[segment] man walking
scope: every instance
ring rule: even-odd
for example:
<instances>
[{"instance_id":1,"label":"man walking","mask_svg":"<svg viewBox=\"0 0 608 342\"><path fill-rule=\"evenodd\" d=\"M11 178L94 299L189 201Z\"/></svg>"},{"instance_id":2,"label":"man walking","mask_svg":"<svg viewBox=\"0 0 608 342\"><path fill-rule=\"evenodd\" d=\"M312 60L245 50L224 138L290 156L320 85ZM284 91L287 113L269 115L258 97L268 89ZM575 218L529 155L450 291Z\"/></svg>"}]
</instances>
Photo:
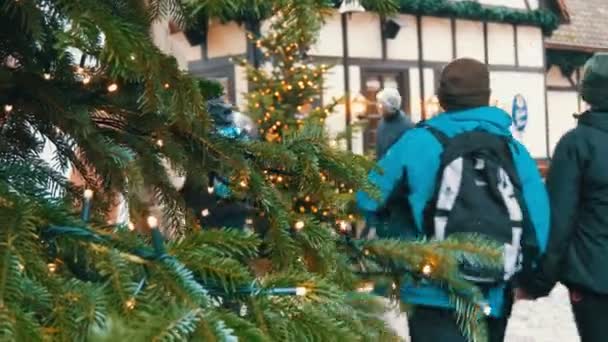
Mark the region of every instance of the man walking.
<instances>
[{"instance_id":1,"label":"man walking","mask_svg":"<svg viewBox=\"0 0 608 342\"><path fill-rule=\"evenodd\" d=\"M552 210L552 227L547 253L542 263L541 271L533 282L526 284L527 295L534 297L547 295L556 282L560 281L569 288L573 311L582 342L602 342L607 340L605 329L608 319L608 228L608 54L597 54L588 61L585 67L580 96L592 107L589 111L579 115L577 127L563 136L556 148L551 164L547 182Z\"/></svg>"},{"instance_id":2,"label":"man walking","mask_svg":"<svg viewBox=\"0 0 608 342\"><path fill-rule=\"evenodd\" d=\"M543 251L547 241L549 221L548 199L536 164L524 147L510 136L511 119L507 113L495 107L489 107L490 90L489 71L485 65L472 59L459 59L449 64L442 72L438 94L441 106L447 111L405 134L393 145L378 163L383 172L371 172L370 179L379 189L382 196L378 201L365 193L358 193L358 205L368 217L384 210L390 201L400 201L402 210L411 210L418 237L426 236L441 240L453 233L481 233L505 246L504 274L491 276L473 272L468 279L477 284L486 296L491 311L487 319L490 341L503 341L512 301L512 285L515 273L532 272L535 258ZM401 299L416 306L415 313L408 319L412 342L460 342L465 340L459 329L447 292L430 280L424 280L419 283L406 285L401 288Z\"/></svg>"},{"instance_id":3,"label":"man walking","mask_svg":"<svg viewBox=\"0 0 608 342\"><path fill-rule=\"evenodd\" d=\"M415 126L412 122L401 109L402 99L397 89L393 88L385 88L376 95L377 105L379 113L383 116L377 130L376 153L376 159L381 159L390 147L408 130Z\"/></svg>"}]
</instances>

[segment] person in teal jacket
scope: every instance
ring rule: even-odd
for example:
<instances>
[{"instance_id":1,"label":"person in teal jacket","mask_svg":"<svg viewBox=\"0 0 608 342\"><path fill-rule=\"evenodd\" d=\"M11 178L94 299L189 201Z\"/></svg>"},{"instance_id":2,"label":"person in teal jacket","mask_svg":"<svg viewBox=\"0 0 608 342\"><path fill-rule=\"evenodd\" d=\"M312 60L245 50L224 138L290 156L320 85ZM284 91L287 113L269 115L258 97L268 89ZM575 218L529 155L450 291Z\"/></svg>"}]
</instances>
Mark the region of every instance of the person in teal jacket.
<instances>
[{"instance_id":1,"label":"person in teal jacket","mask_svg":"<svg viewBox=\"0 0 608 342\"><path fill-rule=\"evenodd\" d=\"M419 237L424 237L423 214L425 207L433 195L443 146L427 128L421 127L409 131L396 142L378 163L383 172L372 172L368 179L381 190L381 198L376 199L361 191L357 195L358 207L370 219L386 209L386 203L395 201L395 197L402 202L403 210L411 210L415 227ZM485 65L472 59L460 59L449 64L442 72L438 96L442 107L446 112L424 123L451 137L471 130L481 130L509 138L512 121L509 115L501 109L489 106L490 89L489 72ZM404 285L400 290L402 301L416 306L415 314L408 320L412 342L446 342L465 341L458 328L446 291L430 283L423 286ZM536 234L541 254L546 248L549 231L549 208L548 197L536 163L523 145L513 139L511 143L511 150L516 170L522 184L524 201ZM490 341L503 341L513 297L510 284L504 284L489 290L487 301L491 308L491 314L488 318Z\"/></svg>"}]
</instances>

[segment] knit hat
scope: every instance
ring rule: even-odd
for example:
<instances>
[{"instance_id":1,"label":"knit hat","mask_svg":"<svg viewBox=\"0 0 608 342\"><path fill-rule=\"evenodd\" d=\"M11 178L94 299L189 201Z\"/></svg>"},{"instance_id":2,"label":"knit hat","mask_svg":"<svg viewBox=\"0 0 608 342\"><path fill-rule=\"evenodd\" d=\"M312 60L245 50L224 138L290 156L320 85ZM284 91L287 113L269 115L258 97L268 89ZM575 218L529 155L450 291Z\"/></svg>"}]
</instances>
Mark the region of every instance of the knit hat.
<instances>
[{"instance_id":1,"label":"knit hat","mask_svg":"<svg viewBox=\"0 0 608 342\"><path fill-rule=\"evenodd\" d=\"M608 111L608 53L597 53L586 63L583 74L583 78L580 91L583 99L590 104L593 110L597 110Z\"/></svg>"},{"instance_id":2,"label":"knit hat","mask_svg":"<svg viewBox=\"0 0 608 342\"><path fill-rule=\"evenodd\" d=\"M398 111L401 107L402 99L400 94L398 90L394 88L385 88L376 95L376 99L378 103L392 111Z\"/></svg>"},{"instance_id":3,"label":"knit hat","mask_svg":"<svg viewBox=\"0 0 608 342\"><path fill-rule=\"evenodd\" d=\"M442 108L449 112L479 107L488 106L491 92L490 85L489 71L486 65L476 60L467 58L464 58L455 60L446 66L442 71L439 85L438 94L439 101Z\"/></svg>"}]
</instances>

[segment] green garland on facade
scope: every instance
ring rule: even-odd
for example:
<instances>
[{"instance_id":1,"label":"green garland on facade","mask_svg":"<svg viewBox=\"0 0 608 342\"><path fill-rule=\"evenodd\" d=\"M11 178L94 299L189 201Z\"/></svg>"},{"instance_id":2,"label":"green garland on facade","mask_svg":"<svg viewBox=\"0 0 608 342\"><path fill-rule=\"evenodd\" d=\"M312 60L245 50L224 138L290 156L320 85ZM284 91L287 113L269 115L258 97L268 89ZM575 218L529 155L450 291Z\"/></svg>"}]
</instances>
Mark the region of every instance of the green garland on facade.
<instances>
[{"instance_id":1,"label":"green garland on facade","mask_svg":"<svg viewBox=\"0 0 608 342\"><path fill-rule=\"evenodd\" d=\"M547 50L547 66L549 67L554 65L558 67L564 76L569 77L573 74L574 71L584 66L587 61L593 54L588 52L580 51L551 50L550 50Z\"/></svg>"},{"instance_id":2,"label":"green garland on facade","mask_svg":"<svg viewBox=\"0 0 608 342\"><path fill-rule=\"evenodd\" d=\"M540 9L529 11L515 9L504 7L495 7L485 6L473 1L458 1L458 2L443 0L400 0L400 12L405 13L433 16L446 17L452 17L464 19L503 23L507 23L521 25L530 25L540 27L545 35L550 35L559 25L559 20L557 16L548 10Z\"/></svg>"}]
</instances>

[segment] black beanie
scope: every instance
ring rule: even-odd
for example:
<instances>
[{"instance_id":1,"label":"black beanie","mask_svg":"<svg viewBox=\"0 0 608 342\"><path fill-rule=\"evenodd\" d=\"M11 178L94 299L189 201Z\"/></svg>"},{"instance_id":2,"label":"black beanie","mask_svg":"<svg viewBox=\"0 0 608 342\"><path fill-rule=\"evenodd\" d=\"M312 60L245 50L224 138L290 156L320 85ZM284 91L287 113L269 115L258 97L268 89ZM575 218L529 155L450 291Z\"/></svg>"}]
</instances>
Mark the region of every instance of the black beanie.
<instances>
[{"instance_id":1,"label":"black beanie","mask_svg":"<svg viewBox=\"0 0 608 342\"><path fill-rule=\"evenodd\" d=\"M489 71L486 65L476 60L467 58L463 58L455 60L446 66L442 72L438 92L439 101L442 108L449 112L479 107L488 106L490 98L490 82Z\"/></svg>"},{"instance_id":2,"label":"black beanie","mask_svg":"<svg viewBox=\"0 0 608 342\"><path fill-rule=\"evenodd\" d=\"M604 111L608 111L608 53L598 53L591 58L586 64L584 70L583 78L581 86L581 95L584 100L591 105L592 110Z\"/></svg>"}]
</instances>

